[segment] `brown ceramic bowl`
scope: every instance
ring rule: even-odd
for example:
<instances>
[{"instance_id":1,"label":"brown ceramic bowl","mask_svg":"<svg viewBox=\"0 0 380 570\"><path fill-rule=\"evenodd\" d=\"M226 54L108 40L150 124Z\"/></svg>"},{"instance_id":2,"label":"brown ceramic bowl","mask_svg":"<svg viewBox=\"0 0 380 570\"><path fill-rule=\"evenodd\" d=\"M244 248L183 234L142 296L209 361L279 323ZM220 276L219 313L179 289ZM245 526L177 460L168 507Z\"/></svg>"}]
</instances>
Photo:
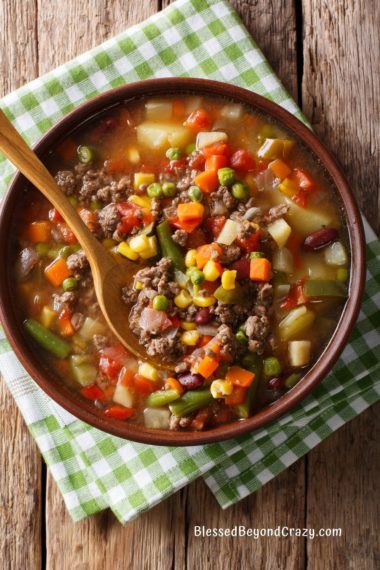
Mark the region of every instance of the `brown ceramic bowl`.
<instances>
[{"instance_id":1,"label":"brown ceramic bowl","mask_svg":"<svg viewBox=\"0 0 380 570\"><path fill-rule=\"evenodd\" d=\"M262 111L295 133L312 152L327 171L341 198L348 230L351 250L350 294L337 327L327 347L314 365L297 385L273 404L264 408L249 419L232 423L203 432L178 432L148 429L143 426L109 420L87 402L81 400L63 385L56 382L53 375L44 366L24 334L20 320L17 316L12 287L12 271L2 271L0 277L0 315L7 335L18 357L33 379L55 401L78 418L99 429L123 438L156 445L192 445L209 443L234 438L268 424L288 412L320 382L331 369L346 344L359 310L365 281L365 248L360 213L341 169L326 149L311 131L289 113L274 103L249 91L230 85L206 80L187 78L171 78L139 82L123 86L100 95L83 104L59 121L40 141L35 148L36 153L41 157L71 130L93 115L119 102L149 95L183 94L190 93L227 97ZM11 268L11 232L12 220L18 198L26 184L24 177L17 173L3 202L0 220L0 256L3 268Z\"/></svg>"}]
</instances>

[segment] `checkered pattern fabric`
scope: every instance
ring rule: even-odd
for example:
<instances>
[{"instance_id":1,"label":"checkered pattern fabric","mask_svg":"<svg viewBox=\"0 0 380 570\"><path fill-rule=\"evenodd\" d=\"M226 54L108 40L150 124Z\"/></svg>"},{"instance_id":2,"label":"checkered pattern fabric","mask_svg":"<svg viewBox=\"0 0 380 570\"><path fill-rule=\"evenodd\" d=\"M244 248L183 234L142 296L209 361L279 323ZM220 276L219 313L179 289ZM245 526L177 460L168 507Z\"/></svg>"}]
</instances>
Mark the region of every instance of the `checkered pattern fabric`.
<instances>
[{"instance_id":1,"label":"checkered pattern fabric","mask_svg":"<svg viewBox=\"0 0 380 570\"><path fill-rule=\"evenodd\" d=\"M110 506L120 522L127 522L202 474L222 507L227 507L258 488L281 472L334 431L380 398L379 362L375 352L380 340L377 330L380 320L378 309L380 294L380 243L366 224L368 248L368 276L365 298L357 325L345 350L332 372L315 391L292 412L268 427L239 439L210 445L184 448L151 447L110 436L81 422L61 408L36 386L19 363L3 334L0 339L0 370L20 409L62 494L73 519L78 520ZM228 2L217 0L179 0L143 23L133 27L98 47L10 94L1 101L1 106L30 144L35 143L46 130L71 109L100 92L128 82L155 77L180 76L206 77L237 84L272 99L303 120L302 114L286 92ZM0 193L5 193L14 169L8 161L0 156Z\"/></svg>"}]
</instances>

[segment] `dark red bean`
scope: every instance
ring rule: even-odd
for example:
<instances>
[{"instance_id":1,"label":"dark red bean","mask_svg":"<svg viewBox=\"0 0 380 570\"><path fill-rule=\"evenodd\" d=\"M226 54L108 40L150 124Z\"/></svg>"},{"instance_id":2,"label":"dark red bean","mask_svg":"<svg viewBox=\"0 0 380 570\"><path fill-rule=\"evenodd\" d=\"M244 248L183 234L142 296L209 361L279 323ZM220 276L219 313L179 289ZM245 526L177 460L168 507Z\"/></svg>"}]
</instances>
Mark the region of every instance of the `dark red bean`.
<instances>
[{"instance_id":1,"label":"dark red bean","mask_svg":"<svg viewBox=\"0 0 380 570\"><path fill-rule=\"evenodd\" d=\"M236 277L238 281L247 278L249 278L250 270L250 260L248 259L243 258L236 261L231 264L232 269L237 271Z\"/></svg>"},{"instance_id":2,"label":"dark red bean","mask_svg":"<svg viewBox=\"0 0 380 570\"><path fill-rule=\"evenodd\" d=\"M282 377L275 377L268 380L268 387L269 389L274 391L278 391L282 389L284 384L284 378Z\"/></svg>"},{"instance_id":3,"label":"dark red bean","mask_svg":"<svg viewBox=\"0 0 380 570\"><path fill-rule=\"evenodd\" d=\"M203 377L199 374L184 373L177 376L178 380L182 386L185 390L193 390L202 386L203 382Z\"/></svg>"},{"instance_id":4,"label":"dark red bean","mask_svg":"<svg viewBox=\"0 0 380 570\"><path fill-rule=\"evenodd\" d=\"M338 230L334 228L323 228L315 232L314 232L305 238L303 245L304 250L308 252L312 252L319 251L338 239Z\"/></svg>"},{"instance_id":5,"label":"dark red bean","mask_svg":"<svg viewBox=\"0 0 380 570\"><path fill-rule=\"evenodd\" d=\"M212 317L209 308L205 307L198 310L195 316L195 320L196 324L201 325L207 324L211 319Z\"/></svg>"},{"instance_id":6,"label":"dark red bean","mask_svg":"<svg viewBox=\"0 0 380 570\"><path fill-rule=\"evenodd\" d=\"M117 121L115 117L109 117L103 120L105 121L103 123L105 130L113 130L117 125Z\"/></svg>"}]
</instances>

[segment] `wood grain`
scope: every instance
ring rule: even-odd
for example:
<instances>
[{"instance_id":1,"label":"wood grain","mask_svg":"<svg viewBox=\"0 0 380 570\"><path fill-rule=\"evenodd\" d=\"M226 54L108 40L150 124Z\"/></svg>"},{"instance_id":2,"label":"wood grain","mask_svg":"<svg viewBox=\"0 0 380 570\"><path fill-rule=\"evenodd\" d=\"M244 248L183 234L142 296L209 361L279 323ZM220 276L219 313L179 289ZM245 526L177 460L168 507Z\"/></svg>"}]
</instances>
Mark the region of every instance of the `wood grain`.
<instances>
[{"instance_id":1,"label":"wood grain","mask_svg":"<svg viewBox=\"0 0 380 570\"><path fill-rule=\"evenodd\" d=\"M36 447L26 427L15 403L2 379L0 379L0 552L2 570L11 570L20 568L41 569L41 459ZM15 0L14 2L0 2L0 90L1 96L38 76L37 62L37 37L35 31L36 14L34 1Z\"/></svg>"},{"instance_id":2,"label":"wood grain","mask_svg":"<svg viewBox=\"0 0 380 570\"><path fill-rule=\"evenodd\" d=\"M380 148L380 68L379 64L380 44L380 3L376 1L356 0L345 2L338 0L326 2L322 0L303 0L304 39L303 47L304 61L304 71L302 85L303 100L305 113L311 120L313 126L324 142L338 157L345 169L349 180L363 210L376 230L380 231L380 218L379 214L380 200Z\"/></svg>"}]
</instances>

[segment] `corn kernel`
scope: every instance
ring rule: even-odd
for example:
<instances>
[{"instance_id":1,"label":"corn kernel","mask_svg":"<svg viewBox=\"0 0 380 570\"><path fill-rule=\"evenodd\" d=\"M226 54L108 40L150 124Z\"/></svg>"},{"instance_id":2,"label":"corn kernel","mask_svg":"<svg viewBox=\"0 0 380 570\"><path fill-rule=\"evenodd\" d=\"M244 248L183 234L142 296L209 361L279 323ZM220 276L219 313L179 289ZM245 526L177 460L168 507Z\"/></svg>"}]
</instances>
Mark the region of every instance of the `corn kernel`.
<instances>
[{"instance_id":1,"label":"corn kernel","mask_svg":"<svg viewBox=\"0 0 380 570\"><path fill-rule=\"evenodd\" d=\"M140 256L144 259L148 259L157 255L158 250L157 249L157 240L156 236L150 236L152 237L148 237L148 243L149 243L148 247L144 250L140 252Z\"/></svg>"},{"instance_id":2,"label":"corn kernel","mask_svg":"<svg viewBox=\"0 0 380 570\"><path fill-rule=\"evenodd\" d=\"M237 271L235 270L225 270L222 275L221 281L222 287L226 290L233 290L235 287L236 277Z\"/></svg>"},{"instance_id":3,"label":"corn kernel","mask_svg":"<svg viewBox=\"0 0 380 570\"><path fill-rule=\"evenodd\" d=\"M196 250L194 249L190 249L186 254L185 259L185 264L187 268L192 267L196 265Z\"/></svg>"},{"instance_id":4,"label":"corn kernel","mask_svg":"<svg viewBox=\"0 0 380 570\"><path fill-rule=\"evenodd\" d=\"M200 333L197 331L193 330L189 330L182 333L182 334L180 338L181 343L187 346L195 346L198 342L200 337Z\"/></svg>"},{"instance_id":5,"label":"corn kernel","mask_svg":"<svg viewBox=\"0 0 380 570\"><path fill-rule=\"evenodd\" d=\"M213 281L217 280L220 276L220 271L218 266L214 261L210 260L208 261L207 261L203 269L204 276L207 281Z\"/></svg>"},{"instance_id":6,"label":"corn kernel","mask_svg":"<svg viewBox=\"0 0 380 570\"><path fill-rule=\"evenodd\" d=\"M286 178L279 184L279 188L282 193L291 198L298 192L298 188L296 184L291 179L287 178Z\"/></svg>"},{"instance_id":7,"label":"corn kernel","mask_svg":"<svg viewBox=\"0 0 380 570\"><path fill-rule=\"evenodd\" d=\"M192 303L192 299L188 291L184 290L181 290L179 294L174 298L174 301L175 305L181 309L185 309L191 305Z\"/></svg>"},{"instance_id":8,"label":"corn kernel","mask_svg":"<svg viewBox=\"0 0 380 570\"><path fill-rule=\"evenodd\" d=\"M212 305L216 302L216 298L213 296L204 297L202 296L194 296L193 298L193 302L196 306L203 307L208 307Z\"/></svg>"},{"instance_id":9,"label":"corn kernel","mask_svg":"<svg viewBox=\"0 0 380 570\"><path fill-rule=\"evenodd\" d=\"M134 174L134 188L137 189L142 185L144 184L148 185L154 182L155 180L155 175L151 173L140 172Z\"/></svg>"},{"instance_id":10,"label":"corn kernel","mask_svg":"<svg viewBox=\"0 0 380 570\"><path fill-rule=\"evenodd\" d=\"M143 283L140 281L136 281L136 283L134 285L135 290L142 290L144 287Z\"/></svg>"},{"instance_id":11,"label":"corn kernel","mask_svg":"<svg viewBox=\"0 0 380 570\"><path fill-rule=\"evenodd\" d=\"M195 330L196 328L196 324L193 322L182 321L181 324L181 328L187 331Z\"/></svg>"},{"instance_id":12,"label":"corn kernel","mask_svg":"<svg viewBox=\"0 0 380 570\"><path fill-rule=\"evenodd\" d=\"M211 395L215 398L221 398L227 396L231 394L233 390L233 386L232 383L227 381L228 380L217 379L212 382L210 387Z\"/></svg>"},{"instance_id":13,"label":"corn kernel","mask_svg":"<svg viewBox=\"0 0 380 570\"><path fill-rule=\"evenodd\" d=\"M57 313L45 305L42 309L39 320L40 320L41 324L47 328L49 328L57 317Z\"/></svg>"},{"instance_id":14,"label":"corn kernel","mask_svg":"<svg viewBox=\"0 0 380 570\"><path fill-rule=\"evenodd\" d=\"M138 373L139 375L147 379L155 382L159 380L159 373L157 369L153 366L150 364L146 362L139 364Z\"/></svg>"},{"instance_id":15,"label":"corn kernel","mask_svg":"<svg viewBox=\"0 0 380 570\"><path fill-rule=\"evenodd\" d=\"M133 251L127 242L121 242L118 246L116 251L125 257L133 261L137 260L139 256L135 251Z\"/></svg>"},{"instance_id":16,"label":"corn kernel","mask_svg":"<svg viewBox=\"0 0 380 570\"><path fill-rule=\"evenodd\" d=\"M149 248L149 244L148 237L144 235L137 235L130 240L129 245L132 250L137 253L140 253Z\"/></svg>"},{"instance_id":17,"label":"corn kernel","mask_svg":"<svg viewBox=\"0 0 380 570\"><path fill-rule=\"evenodd\" d=\"M128 147L127 146L126 154L128 161L132 163L133 164L137 164L139 163L141 159L139 151L136 147L132 146Z\"/></svg>"},{"instance_id":18,"label":"corn kernel","mask_svg":"<svg viewBox=\"0 0 380 570\"><path fill-rule=\"evenodd\" d=\"M147 196L140 196L133 194L128 198L128 201L142 208L145 208L150 209L151 207L151 199Z\"/></svg>"}]
</instances>

